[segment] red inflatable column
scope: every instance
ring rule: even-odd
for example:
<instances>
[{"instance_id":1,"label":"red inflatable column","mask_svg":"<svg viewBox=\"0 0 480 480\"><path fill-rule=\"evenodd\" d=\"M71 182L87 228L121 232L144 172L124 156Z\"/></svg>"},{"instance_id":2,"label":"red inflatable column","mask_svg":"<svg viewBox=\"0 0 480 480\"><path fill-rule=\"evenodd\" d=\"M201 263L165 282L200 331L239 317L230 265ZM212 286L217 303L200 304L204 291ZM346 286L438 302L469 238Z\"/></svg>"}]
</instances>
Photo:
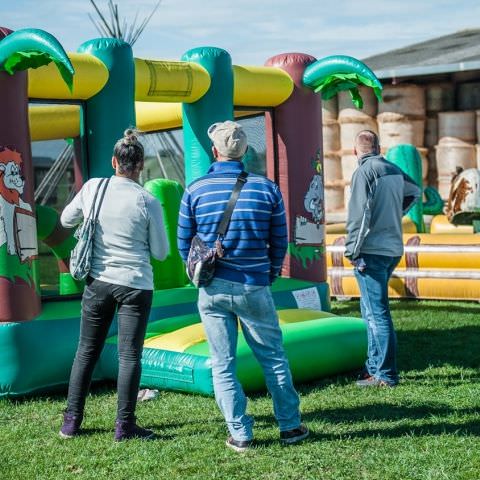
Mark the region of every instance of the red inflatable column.
<instances>
[{"instance_id":1,"label":"red inflatable column","mask_svg":"<svg viewBox=\"0 0 480 480\"><path fill-rule=\"evenodd\" d=\"M283 275L315 282L325 282L327 277L325 255L324 230L324 199L321 98L311 90L303 87L302 79L305 68L317 59L306 54L291 53L278 55L269 59L265 65L280 68L288 73L293 80L295 87L289 99L266 115L267 147L267 174L279 184L285 202L289 232L289 250L284 264Z\"/></svg>"},{"instance_id":2,"label":"red inflatable column","mask_svg":"<svg viewBox=\"0 0 480 480\"><path fill-rule=\"evenodd\" d=\"M0 71L0 256L0 322L6 322L32 319L40 313L40 298L34 281L37 253L37 244L36 223L34 213L33 171L29 127L28 109L27 71L21 71L11 75ZM0 27L0 40L11 32Z\"/></svg>"}]
</instances>

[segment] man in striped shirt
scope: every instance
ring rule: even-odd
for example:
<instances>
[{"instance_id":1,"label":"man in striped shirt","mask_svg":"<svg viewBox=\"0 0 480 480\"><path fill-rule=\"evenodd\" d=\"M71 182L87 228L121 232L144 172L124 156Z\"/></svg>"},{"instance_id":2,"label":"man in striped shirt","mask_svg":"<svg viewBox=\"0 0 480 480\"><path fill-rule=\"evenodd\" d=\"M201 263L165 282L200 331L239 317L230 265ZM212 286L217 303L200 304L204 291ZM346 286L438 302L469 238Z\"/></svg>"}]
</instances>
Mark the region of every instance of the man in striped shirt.
<instances>
[{"instance_id":1,"label":"man in striped shirt","mask_svg":"<svg viewBox=\"0 0 480 480\"><path fill-rule=\"evenodd\" d=\"M281 194L277 185L265 177L250 174L239 196L227 231L223 240L224 256L218 259L214 279L208 286L199 288L198 306L209 344L212 364L213 382L216 400L226 420L230 435L226 443L228 447L241 452L249 448L253 437L253 418L246 414L246 398L235 372L237 336L239 323L245 338L263 369L267 385L272 397L275 415L279 425L281 442L291 444L308 437L309 431L300 421L299 399L293 385L289 367L282 344L282 336L270 289L272 283L280 273L287 246L287 231L285 211ZM214 124L207 131L213 143L212 150L215 160L207 174L190 184L184 193L180 210L178 232L178 246L182 259L186 262L192 239L196 234L208 245L213 247L217 236L216 232L239 174L245 169L241 160L247 149L247 137L240 124L228 121Z\"/></svg>"}]
</instances>

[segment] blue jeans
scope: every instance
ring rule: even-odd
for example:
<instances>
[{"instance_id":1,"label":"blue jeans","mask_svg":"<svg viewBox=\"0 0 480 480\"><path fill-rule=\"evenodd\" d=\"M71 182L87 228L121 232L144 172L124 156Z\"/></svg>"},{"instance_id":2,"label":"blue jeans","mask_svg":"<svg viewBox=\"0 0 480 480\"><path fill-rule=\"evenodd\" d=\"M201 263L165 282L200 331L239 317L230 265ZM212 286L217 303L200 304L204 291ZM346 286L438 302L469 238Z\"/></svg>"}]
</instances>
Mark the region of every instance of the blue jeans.
<instances>
[{"instance_id":1,"label":"blue jeans","mask_svg":"<svg viewBox=\"0 0 480 480\"><path fill-rule=\"evenodd\" d=\"M236 375L236 352L239 322L247 342L263 370L268 390L272 397L275 416L281 431L297 428L300 424L299 397L293 385L291 374L282 343L282 334L279 327L278 318L269 287L249 285L215 278L209 286L200 288L198 306L209 344L212 365L213 383L216 401L225 418L231 436L237 441L252 440L253 418L246 414L247 399Z\"/></svg>"},{"instance_id":2,"label":"blue jeans","mask_svg":"<svg viewBox=\"0 0 480 480\"><path fill-rule=\"evenodd\" d=\"M396 364L396 358L397 340L389 308L388 291L388 282L401 257L393 257L370 254L360 254L366 264L366 268L360 272L356 266L354 272L361 293L360 304L362 316L367 323L368 343L368 356L365 367L369 375L393 385L398 384L398 374Z\"/></svg>"}]
</instances>

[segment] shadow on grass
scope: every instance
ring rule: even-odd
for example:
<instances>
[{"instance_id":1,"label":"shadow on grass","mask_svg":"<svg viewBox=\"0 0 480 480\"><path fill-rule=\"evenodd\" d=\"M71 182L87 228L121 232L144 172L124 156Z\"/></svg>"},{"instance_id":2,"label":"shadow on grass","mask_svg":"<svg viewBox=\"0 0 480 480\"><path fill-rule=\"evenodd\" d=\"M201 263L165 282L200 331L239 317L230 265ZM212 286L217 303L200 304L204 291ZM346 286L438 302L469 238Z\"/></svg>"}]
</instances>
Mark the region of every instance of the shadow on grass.
<instances>
[{"instance_id":1,"label":"shadow on grass","mask_svg":"<svg viewBox=\"0 0 480 480\"><path fill-rule=\"evenodd\" d=\"M326 421L333 424L358 422L365 421L387 421L410 420L418 420L451 415L473 415L479 413L477 408L465 408L457 409L451 408L445 405L441 406L427 403L413 406L402 406L380 403L373 403L350 408L346 407L338 408L323 408L317 411L303 412L302 419L307 423L310 421ZM268 422L272 420L273 416L263 415L255 415L255 420ZM478 424L480 428L480 418Z\"/></svg>"},{"instance_id":2,"label":"shadow on grass","mask_svg":"<svg viewBox=\"0 0 480 480\"><path fill-rule=\"evenodd\" d=\"M478 302L474 301L452 301L430 300L404 299L390 299L390 306L393 317L404 316L407 314L414 314L420 310L424 311L427 310L440 315L445 314L449 314L453 323L454 319L450 315L460 314L478 314L480 307ZM332 307L332 313L338 315L353 316L360 317L360 308L358 299L352 299L347 301L336 301Z\"/></svg>"},{"instance_id":3,"label":"shadow on grass","mask_svg":"<svg viewBox=\"0 0 480 480\"><path fill-rule=\"evenodd\" d=\"M476 326L461 326L457 328L453 327L440 330L428 329L397 331L398 345L398 366L401 371L406 372L413 370L423 370L432 366L436 367L446 365L476 369L480 363L480 329Z\"/></svg>"},{"instance_id":4,"label":"shadow on grass","mask_svg":"<svg viewBox=\"0 0 480 480\"><path fill-rule=\"evenodd\" d=\"M92 436L96 436L106 434L111 435L113 439L115 429L113 425L112 428L97 428L93 427L87 428L82 428L78 434L78 438L83 438ZM157 428L153 425L147 425L147 427L154 430L155 436L152 440L162 441L173 440L177 437L172 434L166 433Z\"/></svg>"},{"instance_id":5,"label":"shadow on grass","mask_svg":"<svg viewBox=\"0 0 480 480\"><path fill-rule=\"evenodd\" d=\"M82 427L80 431L80 433L79 437L83 437L101 434L112 433L113 433L114 429L113 427L111 428L102 428L92 427L86 428Z\"/></svg>"},{"instance_id":6,"label":"shadow on grass","mask_svg":"<svg viewBox=\"0 0 480 480\"><path fill-rule=\"evenodd\" d=\"M317 411L302 413L302 419L307 425L319 421L326 422L334 426L349 426L352 431L335 433L312 431L308 441L338 440L344 438L360 438L373 437L394 438L408 435L415 436L450 434L465 436L480 436L480 419L471 419L464 421L458 420L452 421L445 418L442 422L442 417L447 417L452 414L463 416L479 414L476 408L453 409L447 406L440 406L425 403L414 407L389 405L380 403L374 403L352 408L328 408ZM402 420L402 425L389 424L372 428L371 422L397 422ZM259 422L272 423L272 417L256 415L255 419ZM266 446L275 441L266 440L258 443ZM413 421L418 424L405 424L409 421ZM367 422L371 425L361 425Z\"/></svg>"},{"instance_id":7,"label":"shadow on grass","mask_svg":"<svg viewBox=\"0 0 480 480\"><path fill-rule=\"evenodd\" d=\"M431 367L448 366L477 369L480 364L480 328L477 320L480 309L478 302L452 302L405 300L393 300L391 304L391 312L397 327L398 349L398 367L402 375L413 370L418 371L425 370ZM359 316L359 303L357 299L349 302L337 302L333 310L337 315ZM421 325L425 325L425 311L432 315L428 322L430 326L418 329L412 323L404 324L404 320L415 321L415 315L421 316ZM469 326L464 323L475 323Z\"/></svg>"},{"instance_id":8,"label":"shadow on grass","mask_svg":"<svg viewBox=\"0 0 480 480\"><path fill-rule=\"evenodd\" d=\"M480 420L471 420L466 422L444 422L440 423L430 422L423 423L422 425L410 425L388 426L376 428L366 428L358 427L347 433L330 433L312 432L311 437L311 441L337 441L342 439L371 438L379 437L384 438L397 438L407 436L413 436L415 437L437 435L474 436L480 436Z\"/></svg>"},{"instance_id":9,"label":"shadow on grass","mask_svg":"<svg viewBox=\"0 0 480 480\"><path fill-rule=\"evenodd\" d=\"M68 390L68 385L66 384L48 387L48 391L44 392L40 390L30 393L21 395L17 395L9 397L4 397L0 400L21 404L39 400L48 401L57 401L66 403ZM107 380L100 380L98 381L94 381L91 386L89 392L89 396L95 397L104 395L105 394L116 394L116 387L114 382Z\"/></svg>"},{"instance_id":10,"label":"shadow on grass","mask_svg":"<svg viewBox=\"0 0 480 480\"><path fill-rule=\"evenodd\" d=\"M338 408L328 408L302 414L302 418L306 421L312 420L319 421L317 420L327 421L333 423L346 423L364 421L386 421L411 420L418 420L446 416L453 414L460 415L471 415L476 413L478 409L472 408L467 408L455 409L446 405L442 405L426 403L413 406L409 406L386 404L378 402L350 408L346 407Z\"/></svg>"}]
</instances>

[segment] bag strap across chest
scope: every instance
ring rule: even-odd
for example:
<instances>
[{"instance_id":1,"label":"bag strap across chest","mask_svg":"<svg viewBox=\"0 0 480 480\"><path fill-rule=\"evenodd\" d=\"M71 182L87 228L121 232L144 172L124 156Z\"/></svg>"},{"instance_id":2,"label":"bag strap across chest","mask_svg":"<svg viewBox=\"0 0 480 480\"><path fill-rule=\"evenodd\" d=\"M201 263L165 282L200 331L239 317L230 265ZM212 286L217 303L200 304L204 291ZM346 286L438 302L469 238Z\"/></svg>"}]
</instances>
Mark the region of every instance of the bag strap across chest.
<instances>
[{"instance_id":1,"label":"bag strap across chest","mask_svg":"<svg viewBox=\"0 0 480 480\"><path fill-rule=\"evenodd\" d=\"M221 220L219 224L216 232L219 236L223 238L228 228L233 212L241 191L247 180L248 172L242 171L237 178L237 180Z\"/></svg>"}]
</instances>

